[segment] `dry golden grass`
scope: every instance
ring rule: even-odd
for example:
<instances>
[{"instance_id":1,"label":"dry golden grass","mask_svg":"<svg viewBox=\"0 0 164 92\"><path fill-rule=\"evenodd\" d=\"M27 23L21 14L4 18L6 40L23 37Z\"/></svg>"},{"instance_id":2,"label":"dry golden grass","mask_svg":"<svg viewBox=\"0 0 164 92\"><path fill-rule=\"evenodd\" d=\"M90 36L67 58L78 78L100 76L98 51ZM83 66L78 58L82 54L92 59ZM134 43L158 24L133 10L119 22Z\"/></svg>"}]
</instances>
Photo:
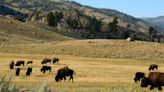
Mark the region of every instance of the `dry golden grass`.
<instances>
[{"instance_id":1,"label":"dry golden grass","mask_svg":"<svg viewBox=\"0 0 164 92\"><path fill-rule=\"evenodd\" d=\"M53 32L47 29L41 28L32 24L33 23L27 22L21 22L13 19L7 18L3 16L0 16L0 43L14 44L23 43L23 44L26 43L26 44L33 43L41 43L47 41L45 42L56 41L71 40L72 38L61 35L55 32ZM2 42L1 40L2 38Z\"/></svg>"},{"instance_id":2,"label":"dry golden grass","mask_svg":"<svg viewBox=\"0 0 164 92\"><path fill-rule=\"evenodd\" d=\"M140 88L140 84L139 83L135 84L133 80L135 72L140 71L145 72L147 75L148 71L149 73L148 68L150 64L155 63L159 65L159 70L157 71L164 71L164 65L163 63L148 61L141 61L129 59L117 59L97 58L87 58L71 56L55 55L51 55L31 54L0 54L1 59L0 60L0 65L1 67L0 74L4 75L5 74L12 75L14 83L19 87L28 88L38 85L43 84L41 83L47 84L51 87L58 91L79 92L86 92L84 91L91 92L95 92L93 91L102 92L119 92L126 91L133 92L133 90L140 90L135 92L148 91L150 91L148 89ZM74 79L74 83L68 83L68 79L67 82L57 83L55 82L54 77L58 69L66 65L75 70L76 74ZM25 67L21 67L22 71L19 77L15 77L15 70L9 70L8 65L11 60L17 61L18 60L24 60L26 61L31 60L35 61L33 65L25 65ZM40 72L41 62L41 60L46 57L49 58L57 57L61 59L59 64L47 64L51 66L52 66L52 73L50 73L44 74ZM33 72L31 76L26 78L25 74L27 66L28 67L33 67Z\"/></svg>"},{"instance_id":3,"label":"dry golden grass","mask_svg":"<svg viewBox=\"0 0 164 92\"><path fill-rule=\"evenodd\" d=\"M7 74L9 76L13 76L12 79L15 84L18 87L27 89L32 87L32 88L42 84L44 85L48 84L48 86L57 92L152 92L147 88L141 88L139 83L134 83L133 79L135 72L139 71L144 72L148 75L148 69L149 65L154 63L159 65L159 71L164 72L164 62L163 64L164 56L164 44L153 43L145 42L131 42L116 40L72 40L74 41L51 42L41 43L17 44L13 44L5 45L0 47L0 74L3 75ZM74 79L74 83L68 83L68 79L66 82L58 83L55 82L54 78L58 69L62 67L66 65L75 70L76 74ZM22 71L19 77L15 77L15 70L9 70L8 65L11 60L17 61L18 60L24 60L26 61L31 60L35 61L33 65L26 65L25 67L21 67ZM40 61L44 58L53 58L56 57L60 58L60 64L47 64L53 67L52 73L48 73L44 74L39 71L42 66ZM26 78L25 74L27 67L33 67L33 72L31 76L27 77ZM38 86L41 87L43 86Z\"/></svg>"},{"instance_id":4,"label":"dry golden grass","mask_svg":"<svg viewBox=\"0 0 164 92\"><path fill-rule=\"evenodd\" d=\"M53 42L40 43L36 44L35 43L27 44L16 44L1 46L0 49L1 53L5 53L22 54L36 54L61 55L70 55L84 57L91 57L96 58L94 57L103 58L107 58L126 59L132 59L141 60L156 61L163 62L164 60L164 44L155 43L149 42L142 42L138 41L134 42L130 42L122 40L74 40L72 41Z\"/></svg>"}]
</instances>

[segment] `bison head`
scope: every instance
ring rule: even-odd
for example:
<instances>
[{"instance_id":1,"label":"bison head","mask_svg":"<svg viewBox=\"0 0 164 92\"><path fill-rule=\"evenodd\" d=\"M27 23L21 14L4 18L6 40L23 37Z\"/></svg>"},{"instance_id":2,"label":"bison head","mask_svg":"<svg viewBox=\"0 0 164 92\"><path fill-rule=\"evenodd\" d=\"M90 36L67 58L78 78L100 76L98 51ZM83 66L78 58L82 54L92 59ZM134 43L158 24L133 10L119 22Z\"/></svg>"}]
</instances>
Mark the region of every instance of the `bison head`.
<instances>
[{"instance_id":1,"label":"bison head","mask_svg":"<svg viewBox=\"0 0 164 92\"><path fill-rule=\"evenodd\" d=\"M147 87L148 85L148 80L145 76L143 79L142 77L141 83L141 87Z\"/></svg>"},{"instance_id":2,"label":"bison head","mask_svg":"<svg viewBox=\"0 0 164 92\"><path fill-rule=\"evenodd\" d=\"M137 82L137 78L134 78L135 84Z\"/></svg>"},{"instance_id":3,"label":"bison head","mask_svg":"<svg viewBox=\"0 0 164 92\"><path fill-rule=\"evenodd\" d=\"M55 79L56 82L59 82L59 76L56 76Z\"/></svg>"},{"instance_id":4,"label":"bison head","mask_svg":"<svg viewBox=\"0 0 164 92\"><path fill-rule=\"evenodd\" d=\"M42 73L43 69L43 68L41 68L40 70Z\"/></svg>"}]
</instances>

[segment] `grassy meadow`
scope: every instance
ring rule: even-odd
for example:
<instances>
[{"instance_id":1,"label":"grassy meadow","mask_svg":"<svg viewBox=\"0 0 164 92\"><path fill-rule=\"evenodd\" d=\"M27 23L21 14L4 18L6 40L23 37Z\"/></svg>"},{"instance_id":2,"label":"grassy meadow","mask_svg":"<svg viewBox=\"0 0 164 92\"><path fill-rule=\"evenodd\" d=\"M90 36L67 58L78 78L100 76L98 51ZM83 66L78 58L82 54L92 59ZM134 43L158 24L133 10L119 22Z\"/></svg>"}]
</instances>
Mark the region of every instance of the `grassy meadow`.
<instances>
[{"instance_id":1,"label":"grassy meadow","mask_svg":"<svg viewBox=\"0 0 164 92\"><path fill-rule=\"evenodd\" d=\"M125 41L103 40L78 40L74 41L68 41L34 44L18 44L12 45L14 44L2 46L0 48L1 53L0 54L0 64L1 68L0 72L1 76L0 77L3 77L3 75L12 76L12 81L16 87L21 88L22 91L29 92L45 92L38 89L42 89L46 87L50 88L54 92L154 92L159 91L156 89L152 91L147 88L141 88L139 82L135 84L133 80L135 72L141 71L147 74L149 73L148 69L149 65L154 63L159 65L159 71L164 71L164 65L163 60L164 48L163 44L142 42L129 42ZM63 67L67 65L70 68L75 70L76 74L74 77L74 83L68 82L68 77L66 82L56 83L54 78L58 69ZM31 65L25 65L25 67L21 67L21 72L19 77L15 77L15 70L10 70L8 65L11 60L15 61L20 60L24 60L26 61L31 60L35 62ZM52 72L44 74L40 72L40 68L42 67L41 63L42 59L47 58L53 58L55 57L60 58L60 64L49 64L52 68ZM32 67L33 69L32 75L28 77L25 76L25 74L27 67ZM126 53L124 54L118 54L120 53ZM142 55L139 54L144 54Z\"/></svg>"}]
</instances>

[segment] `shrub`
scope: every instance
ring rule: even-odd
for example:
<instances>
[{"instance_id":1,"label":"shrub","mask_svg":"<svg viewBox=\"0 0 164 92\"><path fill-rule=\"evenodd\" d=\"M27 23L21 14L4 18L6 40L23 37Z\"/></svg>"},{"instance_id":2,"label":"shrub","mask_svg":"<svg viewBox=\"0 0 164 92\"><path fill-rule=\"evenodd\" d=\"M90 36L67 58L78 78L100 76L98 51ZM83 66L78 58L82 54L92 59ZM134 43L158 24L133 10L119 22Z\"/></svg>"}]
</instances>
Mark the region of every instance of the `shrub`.
<instances>
[{"instance_id":1,"label":"shrub","mask_svg":"<svg viewBox=\"0 0 164 92\"><path fill-rule=\"evenodd\" d=\"M12 77L7 77L6 75L2 77L0 81L0 92L19 92L19 91L13 83L12 85L11 78Z\"/></svg>"},{"instance_id":2,"label":"shrub","mask_svg":"<svg viewBox=\"0 0 164 92\"><path fill-rule=\"evenodd\" d=\"M40 85L39 85L33 89L32 90L31 92L53 92L48 86L48 85L44 83Z\"/></svg>"}]
</instances>

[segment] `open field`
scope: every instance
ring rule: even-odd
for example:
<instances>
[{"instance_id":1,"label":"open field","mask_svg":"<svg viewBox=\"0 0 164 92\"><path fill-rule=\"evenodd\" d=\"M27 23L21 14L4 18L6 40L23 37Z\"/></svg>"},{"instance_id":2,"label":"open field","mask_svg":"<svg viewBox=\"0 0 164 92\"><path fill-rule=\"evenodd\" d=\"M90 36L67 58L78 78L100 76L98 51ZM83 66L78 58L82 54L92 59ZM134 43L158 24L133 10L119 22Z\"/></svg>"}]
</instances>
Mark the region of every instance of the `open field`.
<instances>
[{"instance_id":1,"label":"open field","mask_svg":"<svg viewBox=\"0 0 164 92\"><path fill-rule=\"evenodd\" d=\"M0 48L1 53L0 54L0 71L1 77L6 74L8 76L12 76L12 80L15 85L23 90L39 87L43 88L42 86L46 85L57 92L152 92L147 88L141 88L139 83L134 83L133 79L135 72L139 71L144 72L148 75L148 69L149 65L154 63L159 65L159 71L164 72L164 44L144 42L131 42L120 40L101 40L79 40L65 41L47 42L39 43L19 44L15 44L1 45ZM70 67L70 68L75 70L76 74L74 79L74 83L69 83L68 80L66 82L58 83L55 82L54 78L58 69L63 67L66 65ZM26 61L31 60L35 61L33 65L26 65L25 67L21 67L22 71L19 77L15 77L15 70L9 70L8 65L11 60L17 61L18 60L24 60ZM52 66L52 73L43 74L40 72L41 64L42 59L47 58L53 58L55 57L60 58L60 64L47 64ZM25 74L27 67L33 67L33 72L30 77L26 77ZM158 90L156 88L153 92Z\"/></svg>"},{"instance_id":2,"label":"open field","mask_svg":"<svg viewBox=\"0 0 164 92\"><path fill-rule=\"evenodd\" d=\"M157 62L153 61L141 61L129 59L116 59L96 58L87 58L70 56L56 55L51 55L31 54L0 54L1 59L0 60L1 64L0 62L1 69L0 74L5 75L3 74L12 75L12 79L15 84L19 87L27 88L34 87L34 86L42 84L42 83L47 84L52 88L58 92L135 92L149 92L148 88L141 88L139 83L135 84L133 80L135 72L140 71L144 71L142 72L149 73L148 68L150 64L155 63L159 65L159 70L157 71L164 71L164 64L162 63ZM55 73L56 75L57 70L66 65L75 70L76 74L74 79L74 83L65 82L60 83L56 83L54 79ZM35 64L31 65L27 65L24 67L22 67L21 75L19 77L15 77L15 70L11 71L8 67L8 63L12 60L25 60L25 61L29 60L33 60ZM40 71L40 67L42 66L40 62L45 57L51 58L56 57L57 57L61 59L60 64L48 64L52 66L52 73L42 74ZM25 75L25 71L28 66L33 67L33 72L31 76L30 77L26 77Z\"/></svg>"},{"instance_id":3,"label":"open field","mask_svg":"<svg viewBox=\"0 0 164 92\"><path fill-rule=\"evenodd\" d=\"M155 43L149 42L145 42L139 41L131 42L123 40L105 40L98 39L94 40L81 40L63 41L48 42L38 43L20 44L12 44L0 46L0 52L3 53L23 54L38 54L57 55L68 55L84 57L101 58L106 58L123 59L127 59L144 60L160 62L164 62L164 44Z\"/></svg>"}]
</instances>

